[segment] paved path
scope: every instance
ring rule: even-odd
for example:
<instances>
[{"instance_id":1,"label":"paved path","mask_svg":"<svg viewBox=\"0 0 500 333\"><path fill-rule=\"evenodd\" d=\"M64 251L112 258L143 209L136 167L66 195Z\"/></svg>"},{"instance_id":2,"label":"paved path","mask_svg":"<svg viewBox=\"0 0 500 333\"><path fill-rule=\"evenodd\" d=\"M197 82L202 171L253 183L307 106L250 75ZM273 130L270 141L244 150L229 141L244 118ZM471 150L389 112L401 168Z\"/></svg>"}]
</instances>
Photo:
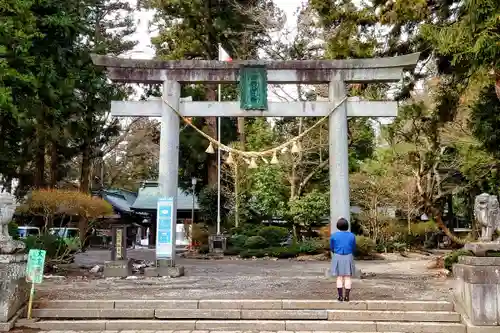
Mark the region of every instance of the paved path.
<instances>
[{"instance_id":1,"label":"paved path","mask_svg":"<svg viewBox=\"0 0 500 333\"><path fill-rule=\"evenodd\" d=\"M283 260L207 260L179 259L178 264L185 266L186 276L174 279L164 278L113 279L72 277L47 279L37 290L38 297L49 299L206 299L327 299L335 298L336 288L334 280L325 278L325 272L330 262ZM363 272L369 274L368 278L354 281L352 299L369 300L377 299L448 300L452 286L452 280L437 276L437 272L426 268L430 259L423 260L403 258L403 260L358 261L357 265ZM102 263L109 258L109 252L100 250L79 255L76 259L76 264L90 266ZM129 258L148 260L154 259L154 251L146 250L128 250Z\"/></svg>"}]
</instances>

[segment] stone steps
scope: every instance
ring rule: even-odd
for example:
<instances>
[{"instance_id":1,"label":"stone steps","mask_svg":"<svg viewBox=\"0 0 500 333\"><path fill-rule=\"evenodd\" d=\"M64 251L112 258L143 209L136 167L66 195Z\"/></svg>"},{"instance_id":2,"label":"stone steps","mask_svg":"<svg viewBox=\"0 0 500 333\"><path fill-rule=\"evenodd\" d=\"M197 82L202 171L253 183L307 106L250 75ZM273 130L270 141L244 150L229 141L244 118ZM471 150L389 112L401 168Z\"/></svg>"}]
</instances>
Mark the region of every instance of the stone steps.
<instances>
[{"instance_id":1,"label":"stone steps","mask_svg":"<svg viewBox=\"0 0 500 333\"><path fill-rule=\"evenodd\" d=\"M106 330L115 331L127 330L158 331L180 330L187 331L195 330L218 331L316 331L365 332L393 332L416 333L465 333L466 329L464 325L457 323L408 322L344 321L322 321L278 320L43 320L34 322L19 322L16 327L28 328L48 331L52 330L65 331L102 331Z\"/></svg>"},{"instance_id":2,"label":"stone steps","mask_svg":"<svg viewBox=\"0 0 500 333\"><path fill-rule=\"evenodd\" d=\"M277 331L369 332L440 333L466 333L465 326L460 323L460 316L454 311L452 303L437 301L364 301L340 302L328 300L130 300L99 300L67 301L35 301L33 312L34 321L19 321L16 326L42 330L103 331L139 330L160 331L170 330L175 331Z\"/></svg>"},{"instance_id":3,"label":"stone steps","mask_svg":"<svg viewBox=\"0 0 500 333\"><path fill-rule=\"evenodd\" d=\"M219 319L263 320L338 320L361 321L365 320L378 321L398 321L409 322L413 321L430 322L460 322L460 315L454 312L442 311L404 311L382 310L266 310L208 309L85 309L33 309L32 314L34 318L49 319L168 319L187 319L210 320Z\"/></svg>"},{"instance_id":4,"label":"stone steps","mask_svg":"<svg viewBox=\"0 0 500 333\"><path fill-rule=\"evenodd\" d=\"M275 310L336 310L340 309L351 310L384 310L407 311L453 311L454 309L452 302L440 301L415 301L379 300L340 302L333 300L44 300L34 302L34 308L53 309L232 309Z\"/></svg>"}]
</instances>

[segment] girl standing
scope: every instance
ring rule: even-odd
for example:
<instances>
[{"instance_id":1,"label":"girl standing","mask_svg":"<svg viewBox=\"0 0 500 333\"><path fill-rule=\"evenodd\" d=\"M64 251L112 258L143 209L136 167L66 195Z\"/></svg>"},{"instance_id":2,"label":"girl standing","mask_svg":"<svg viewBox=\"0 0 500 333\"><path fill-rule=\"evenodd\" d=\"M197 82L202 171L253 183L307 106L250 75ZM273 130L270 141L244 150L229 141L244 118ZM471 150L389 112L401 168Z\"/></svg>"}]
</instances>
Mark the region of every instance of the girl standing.
<instances>
[{"instance_id":1,"label":"girl standing","mask_svg":"<svg viewBox=\"0 0 500 333\"><path fill-rule=\"evenodd\" d=\"M337 227L338 231L331 235L330 242L330 248L333 253L333 257L331 269L332 275L337 277L338 301L349 301L349 296L352 285L351 277L355 274L355 269L353 256L356 246L356 239L354 234L349 231L349 222L344 218L340 218L337 222ZM345 288L345 296L343 296L343 288Z\"/></svg>"}]
</instances>

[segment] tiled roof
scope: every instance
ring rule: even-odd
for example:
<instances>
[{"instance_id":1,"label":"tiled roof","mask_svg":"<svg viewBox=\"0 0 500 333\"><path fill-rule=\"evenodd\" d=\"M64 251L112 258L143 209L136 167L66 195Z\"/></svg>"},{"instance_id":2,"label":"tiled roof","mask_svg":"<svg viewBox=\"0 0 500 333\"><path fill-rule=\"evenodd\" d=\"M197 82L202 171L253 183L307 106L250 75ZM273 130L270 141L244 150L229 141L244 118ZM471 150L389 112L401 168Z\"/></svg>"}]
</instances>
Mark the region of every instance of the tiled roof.
<instances>
[{"instance_id":1,"label":"tiled roof","mask_svg":"<svg viewBox=\"0 0 500 333\"><path fill-rule=\"evenodd\" d=\"M137 198L131 207L132 210L157 210L157 201L160 196L158 182L149 181L144 183L142 187L139 190ZM185 192L181 189L178 189L177 194L177 210L184 210L191 211L192 207L192 202L193 198L191 194ZM195 210L198 210L199 208L196 198L195 199Z\"/></svg>"}]
</instances>

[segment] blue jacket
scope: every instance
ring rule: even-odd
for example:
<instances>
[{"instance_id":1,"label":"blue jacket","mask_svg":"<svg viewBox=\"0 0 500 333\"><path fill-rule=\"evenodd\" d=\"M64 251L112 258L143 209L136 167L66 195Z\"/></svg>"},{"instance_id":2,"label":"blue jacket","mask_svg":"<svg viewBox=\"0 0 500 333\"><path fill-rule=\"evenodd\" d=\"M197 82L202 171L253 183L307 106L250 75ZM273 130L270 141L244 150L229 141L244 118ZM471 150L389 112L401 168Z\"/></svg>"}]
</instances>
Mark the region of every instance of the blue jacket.
<instances>
[{"instance_id":1,"label":"blue jacket","mask_svg":"<svg viewBox=\"0 0 500 333\"><path fill-rule=\"evenodd\" d=\"M330 248L333 253L342 255L353 254L356 248L356 240L355 236L352 232L346 231L338 231L332 235L330 239Z\"/></svg>"}]
</instances>

